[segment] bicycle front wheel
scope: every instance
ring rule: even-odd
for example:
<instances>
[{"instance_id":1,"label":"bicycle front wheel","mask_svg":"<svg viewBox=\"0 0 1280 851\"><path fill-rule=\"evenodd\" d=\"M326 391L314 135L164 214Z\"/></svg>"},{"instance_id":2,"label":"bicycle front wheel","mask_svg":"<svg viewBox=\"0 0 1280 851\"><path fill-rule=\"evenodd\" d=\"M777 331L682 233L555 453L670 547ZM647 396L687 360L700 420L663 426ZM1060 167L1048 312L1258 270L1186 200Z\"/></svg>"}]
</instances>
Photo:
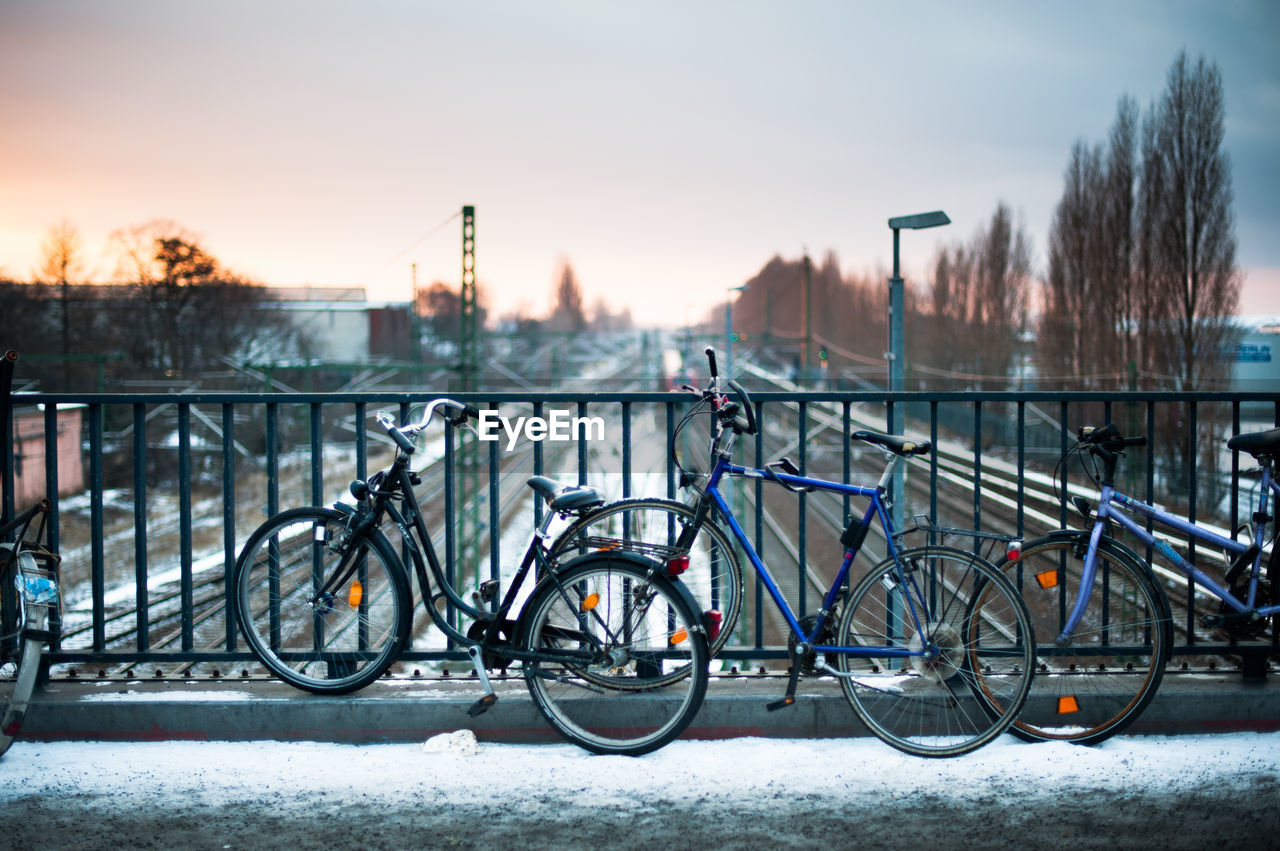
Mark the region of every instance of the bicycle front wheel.
<instances>
[{"instance_id":1,"label":"bicycle front wheel","mask_svg":"<svg viewBox=\"0 0 1280 851\"><path fill-rule=\"evenodd\" d=\"M876 736L897 749L924 757L948 757L967 753L991 741L1011 726L1029 691L1035 658L1035 644L1029 616L1016 590L991 563L971 553L946 547L927 547L901 552L898 563L889 558L872 569L851 592L838 628L837 645L864 648L865 653L839 653L836 660L844 693L858 716Z\"/></svg>"},{"instance_id":2,"label":"bicycle front wheel","mask_svg":"<svg viewBox=\"0 0 1280 851\"><path fill-rule=\"evenodd\" d=\"M42 651L42 642L37 638L21 637L15 641L6 640L0 651L0 756L6 752L21 729L29 702L34 690Z\"/></svg>"},{"instance_id":3,"label":"bicycle front wheel","mask_svg":"<svg viewBox=\"0 0 1280 851\"><path fill-rule=\"evenodd\" d=\"M370 535L354 541L348 528L352 516L329 508L310 507L285 511L268 520L250 537L237 563L236 592L238 620L249 646L264 665L283 680L301 689L319 693L341 693L356 690L376 680L395 660L408 638L411 598L403 566L384 539Z\"/></svg>"},{"instance_id":4,"label":"bicycle front wheel","mask_svg":"<svg viewBox=\"0 0 1280 851\"><path fill-rule=\"evenodd\" d=\"M521 613L523 647L539 657L523 665L531 697L549 723L567 739L596 754L642 755L665 745L685 729L699 710L707 688L709 651L698 615L675 584L620 555L589 555L544 578Z\"/></svg>"},{"instance_id":5,"label":"bicycle front wheel","mask_svg":"<svg viewBox=\"0 0 1280 851\"><path fill-rule=\"evenodd\" d=\"M0 612L8 616L2 619L5 628L0 633L0 756L5 753L21 730L29 703L35 688L44 644L50 628L50 604L29 602L23 590L22 571L18 566L25 561L28 570L35 571L37 565L30 553L22 552L15 558L8 551L0 553L0 563L6 563L0 574ZM5 550L11 550L11 545L0 545Z\"/></svg>"},{"instance_id":6,"label":"bicycle front wheel","mask_svg":"<svg viewBox=\"0 0 1280 851\"><path fill-rule=\"evenodd\" d=\"M1010 732L1029 741L1061 740L1094 745L1119 732L1140 715L1157 692L1170 652L1173 631L1163 591L1152 581L1145 566L1104 537L1098 551L1096 576L1082 619L1064 647L1055 643L1079 593L1081 574L1090 536L1087 532L1073 530L1026 542L1017 561L1001 561L1005 575L1017 584L1033 617L1040 654L1038 670L1028 702Z\"/></svg>"},{"instance_id":7,"label":"bicycle front wheel","mask_svg":"<svg viewBox=\"0 0 1280 851\"><path fill-rule=\"evenodd\" d=\"M695 510L681 501L653 498L629 498L610 503L578 519L558 536L549 548L552 559L564 559L600 548L608 541L636 542L641 545L673 546L694 519ZM743 591L743 574L739 557L732 541L723 530L708 518L701 527L689 552L690 566L679 579L693 595L701 611L720 611L721 619L719 633L710 640L711 654L715 655L727 641L739 617Z\"/></svg>"}]
</instances>

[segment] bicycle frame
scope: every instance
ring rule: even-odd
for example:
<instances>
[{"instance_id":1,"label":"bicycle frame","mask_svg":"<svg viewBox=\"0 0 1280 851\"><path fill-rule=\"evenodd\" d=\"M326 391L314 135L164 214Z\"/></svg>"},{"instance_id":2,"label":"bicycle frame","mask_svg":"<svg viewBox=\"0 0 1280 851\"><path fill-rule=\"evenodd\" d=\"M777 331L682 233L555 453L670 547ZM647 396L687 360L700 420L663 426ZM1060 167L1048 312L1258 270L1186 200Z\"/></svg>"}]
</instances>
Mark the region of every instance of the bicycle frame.
<instances>
[{"instance_id":1,"label":"bicycle frame","mask_svg":"<svg viewBox=\"0 0 1280 851\"><path fill-rule=\"evenodd\" d=\"M1057 640L1060 645L1068 642L1083 616L1096 578L1098 545L1109 521L1113 520L1190 577L1194 583L1215 596L1237 613L1243 615L1255 612L1260 618L1280 613L1280 605L1256 607L1263 547L1266 541L1268 495L1273 492L1280 501L1280 485L1272 478L1270 466L1264 464L1255 521L1253 541L1246 544L1224 536L1115 490L1112 485L1104 481L1101 486L1096 516L1082 570L1079 594ZM1249 567L1250 571L1247 597L1243 602L1204 573L1133 519L1131 513L1148 518L1165 528L1174 530L1189 538L1220 548L1238 558L1256 546L1257 550Z\"/></svg>"},{"instance_id":2,"label":"bicycle frame","mask_svg":"<svg viewBox=\"0 0 1280 851\"><path fill-rule=\"evenodd\" d=\"M491 647L531 568L536 564L546 565L542 544L545 528L535 533L500 605L493 613L467 604L449 582L433 544L413 488L413 477L405 456L399 455L386 475L397 484L389 490L379 490L374 494L372 506L363 515L355 509L352 516L361 520L352 530L354 535L365 534L370 527L376 528L382 516L388 516L395 524L410 555L421 592L424 607L435 625L452 640L470 647L479 644ZM443 596L471 620L490 619L484 639L479 642L454 626L434 605ZM574 660L584 658L584 654L567 651L562 654L548 652L526 653L513 646L504 646L503 653L508 658L521 661ZM340 583L355 565L335 569L321 594ZM403 511L392 501L397 494L405 501ZM433 595L428 570L435 581L438 592ZM553 515L549 512L543 526L549 523ZM355 556L357 549L351 549L349 557Z\"/></svg>"},{"instance_id":3,"label":"bicycle frame","mask_svg":"<svg viewBox=\"0 0 1280 851\"><path fill-rule=\"evenodd\" d=\"M860 657L883 657L906 658L927 655L928 650L913 651L904 646L884 646L878 647L829 645L813 643L822 630L836 603L848 576L853 560L861 550L861 543L853 551L847 548L840 568L830 588L826 591L813 629L806 633L795 613L783 595L775 579L747 537L719 486L723 477L761 479L785 485L867 498L869 503L861 521L864 526L877 519L885 534L889 555L895 562L899 582L915 585L915 578L905 575L899 562L894 527L884 497L893 472L903 459L892 454L875 488L842 483L733 464L730 460L732 440L727 447L717 452L716 461L704 490L703 499L710 499L725 519L777 608L783 615L793 633L815 652L835 652ZM904 594L910 619L917 630L921 628L921 613L916 611L913 595Z\"/></svg>"}]
</instances>

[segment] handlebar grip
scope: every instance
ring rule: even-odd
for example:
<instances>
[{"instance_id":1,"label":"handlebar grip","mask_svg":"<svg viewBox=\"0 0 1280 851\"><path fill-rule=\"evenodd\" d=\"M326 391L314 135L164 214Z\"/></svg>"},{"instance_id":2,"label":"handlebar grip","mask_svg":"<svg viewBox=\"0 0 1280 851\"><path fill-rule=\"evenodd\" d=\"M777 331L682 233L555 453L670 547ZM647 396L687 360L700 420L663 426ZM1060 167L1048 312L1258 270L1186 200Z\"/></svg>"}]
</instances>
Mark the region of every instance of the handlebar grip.
<instances>
[{"instance_id":1,"label":"handlebar grip","mask_svg":"<svg viewBox=\"0 0 1280 851\"><path fill-rule=\"evenodd\" d=\"M714 348L709 346L704 350L709 360L710 374L712 378L716 378L718 376L718 372Z\"/></svg>"},{"instance_id":2,"label":"handlebar grip","mask_svg":"<svg viewBox=\"0 0 1280 851\"><path fill-rule=\"evenodd\" d=\"M451 404L448 406L454 413L447 415L448 422L455 426L460 426L465 424L469 418L476 420L480 420L480 411L474 406L463 403Z\"/></svg>"},{"instance_id":3,"label":"handlebar grip","mask_svg":"<svg viewBox=\"0 0 1280 851\"><path fill-rule=\"evenodd\" d=\"M754 408L749 396L743 388L736 381L730 380L727 385L734 391L738 398L739 411L745 412L745 418L741 412L734 416L733 428L741 434L751 435L756 433L757 427Z\"/></svg>"},{"instance_id":4,"label":"handlebar grip","mask_svg":"<svg viewBox=\"0 0 1280 851\"><path fill-rule=\"evenodd\" d=\"M1110 423L1105 426L1100 428L1088 427L1082 427L1077 434L1081 442L1098 445L1120 436L1119 430L1114 423Z\"/></svg>"},{"instance_id":5,"label":"handlebar grip","mask_svg":"<svg viewBox=\"0 0 1280 851\"><path fill-rule=\"evenodd\" d=\"M1123 445L1126 447L1141 447L1147 445L1147 438L1144 436L1137 436L1139 437L1123 438Z\"/></svg>"},{"instance_id":6,"label":"handlebar grip","mask_svg":"<svg viewBox=\"0 0 1280 851\"><path fill-rule=\"evenodd\" d=\"M397 427L392 427L388 432L393 440L401 450L407 454L411 454L415 451L413 442Z\"/></svg>"}]
</instances>

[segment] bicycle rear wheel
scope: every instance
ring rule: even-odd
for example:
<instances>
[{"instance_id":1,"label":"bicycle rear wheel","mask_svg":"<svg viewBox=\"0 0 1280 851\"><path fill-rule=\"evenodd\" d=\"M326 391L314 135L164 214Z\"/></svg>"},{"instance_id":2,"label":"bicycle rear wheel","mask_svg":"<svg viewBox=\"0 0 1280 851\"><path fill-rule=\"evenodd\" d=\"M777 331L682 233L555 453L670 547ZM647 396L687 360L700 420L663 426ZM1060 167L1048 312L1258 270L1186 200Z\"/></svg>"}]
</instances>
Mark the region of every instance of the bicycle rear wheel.
<instances>
[{"instance_id":1,"label":"bicycle rear wheel","mask_svg":"<svg viewBox=\"0 0 1280 851\"><path fill-rule=\"evenodd\" d=\"M1159 688L1172 643L1172 626L1163 592L1149 577L1147 568L1104 538L1099 548L1097 574L1084 616L1065 648L1056 646L1056 640L1077 596L1090 533L1072 530L1026 542L1017 561L1003 560L999 565L1020 590L1033 618L1040 652L1038 670L1028 701L1010 732L1029 741L1061 740L1094 745L1123 730L1145 709Z\"/></svg>"},{"instance_id":2,"label":"bicycle rear wheel","mask_svg":"<svg viewBox=\"0 0 1280 851\"><path fill-rule=\"evenodd\" d=\"M946 547L925 547L900 553L900 565L889 558L870 571L852 591L838 628L837 645L895 649L895 653L839 654L836 659L843 691L855 711L875 735L897 749L920 756L949 757L972 751L1004 732L1013 723L1030 687L1036 650L1029 616L1016 590L992 564L971 553Z\"/></svg>"},{"instance_id":3,"label":"bicycle rear wheel","mask_svg":"<svg viewBox=\"0 0 1280 851\"><path fill-rule=\"evenodd\" d=\"M552 559L562 559L601 548L607 540L673 546L694 518L694 509L680 501L646 497L625 499L610 503L576 520L557 537L549 549ZM743 591L743 574L736 548L727 534L708 518L700 529L690 550L690 566L679 578L694 597L700 610L721 612L720 631L709 643L713 657L730 637L739 616Z\"/></svg>"},{"instance_id":4,"label":"bicycle rear wheel","mask_svg":"<svg viewBox=\"0 0 1280 851\"><path fill-rule=\"evenodd\" d=\"M406 643L410 620L411 599L403 566L383 537L370 535L353 542L348 529L351 516L329 508L309 507L285 511L268 520L250 537L237 563L236 592L238 622L252 651L269 670L294 686L317 693L341 693L356 690L376 680L392 664ZM321 591L342 565L354 565L341 583ZM346 554L354 546L358 551L349 559Z\"/></svg>"},{"instance_id":5,"label":"bicycle rear wheel","mask_svg":"<svg viewBox=\"0 0 1280 851\"><path fill-rule=\"evenodd\" d=\"M643 563L618 555L592 554L569 564L561 571L543 579L521 613L523 648L546 657L523 665L531 697L550 724L571 741L596 754L642 755L663 746L683 732L700 708L707 687L709 650L690 597L665 577L652 575Z\"/></svg>"}]
</instances>

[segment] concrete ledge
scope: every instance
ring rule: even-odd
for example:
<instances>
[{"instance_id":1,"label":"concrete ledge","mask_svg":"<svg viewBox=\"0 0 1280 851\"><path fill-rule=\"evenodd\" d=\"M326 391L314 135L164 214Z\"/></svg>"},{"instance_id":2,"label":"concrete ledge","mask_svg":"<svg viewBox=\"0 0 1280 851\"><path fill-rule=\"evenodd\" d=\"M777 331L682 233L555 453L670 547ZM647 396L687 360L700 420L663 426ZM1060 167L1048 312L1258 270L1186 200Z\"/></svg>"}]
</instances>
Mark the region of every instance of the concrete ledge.
<instances>
[{"instance_id":1,"label":"concrete ledge","mask_svg":"<svg viewBox=\"0 0 1280 851\"><path fill-rule=\"evenodd\" d=\"M36 740L301 740L356 743L420 741L438 733L469 727L484 741L533 743L562 741L533 706L521 679L495 681L499 702L479 718L470 718L465 711L481 694L475 680L386 679L352 695L322 696L302 692L274 680L56 680L34 696L21 737ZM833 679L802 679L794 707L769 713L764 706L785 692L784 677L746 677L712 679L705 704L684 738L715 739L749 736L791 738L869 736ZM1280 679L1245 683L1239 673L1168 673L1156 698L1129 732L1159 734L1280 730Z\"/></svg>"}]
</instances>

